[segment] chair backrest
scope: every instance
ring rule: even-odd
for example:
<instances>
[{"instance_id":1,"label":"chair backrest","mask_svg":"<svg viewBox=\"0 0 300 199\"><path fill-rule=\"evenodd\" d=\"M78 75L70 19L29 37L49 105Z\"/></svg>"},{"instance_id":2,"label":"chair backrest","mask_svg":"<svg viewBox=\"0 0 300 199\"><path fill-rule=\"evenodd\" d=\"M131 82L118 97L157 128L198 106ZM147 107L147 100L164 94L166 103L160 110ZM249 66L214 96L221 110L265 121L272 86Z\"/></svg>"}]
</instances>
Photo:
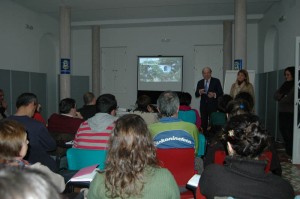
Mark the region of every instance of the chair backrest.
<instances>
[{"instance_id":1,"label":"chair backrest","mask_svg":"<svg viewBox=\"0 0 300 199\"><path fill-rule=\"evenodd\" d=\"M207 143L206 140L205 136L201 133L199 133L198 136L198 140L199 144L198 147L198 151L197 156L200 157L204 155L205 153Z\"/></svg>"},{"instance_id":2,"label":"chair backrest","mask_svg":"<svg viewBox=\"0 0 300 199\"><path fill-rule=\"evenodd\" d=\"M191 123L196 124L196 114L194 110L189 110L185 111L181 110L178 113L178 118L186 122L190 122Z\"/></svg>"},{"instance_id":3,"label":"chair backrest","mask_svg":"<svg viewBox=\"0 0 300 199\"><path fill-rule=\"evenodd\" d=\"M71 170L79 170L82 168L97 164L99 164L99 167L102 171L105 167L106 155L107 151L105 150L91 150L85 149L71 148L67 150L67 155L68 169Z\"/></svg>"},{"instance_id":4,"label":"chair backrest","mask_svg":"<svg viewBox=\"0 0 300 199\"><path fill-rule=\"evenodd\" d=\"M261 160L266 160L267 162L267 164L265 168L265 172L268 173L270 171L270 167L272 159L272 152L270 151L265 151L264 154L263 152L259 158ZM215 151L214 163L216 164L223 165L225 160L226 155L225 151L221 150L216 150L218 151Z\"/></svg>"},{"instance_id":5,"label":"chair backrest","mask_svg":"<svg viewBox=\"0 0 300 199\"><path fill-rule=\"evenodd\" d=\"M271 151L266 151L258 158L261 160L266 160L267 162L267 164L265 168L265 172L268 173L270 170L271 163L273 155Z\"/></svg>"},{"instance_id":6,"label":"chair backrest","mask_svg":"<svg viewBox=\"0 0 300 199\"><path fill-rule=\"evenodd\" d=\"M178 185L179 186L183 186L185 187L189 179L195 174L194 163L195 158L194 155L194 149L192 148L172 148L168 149L157 149L157 157L159 161L161 167L167 168L173 175Z\"/></svg>"},{"instance_id":7,"label":"chair backrest","mask_svg":"<svg viewBox=\"0 0 300 199\"><path fill-rule=\"evenodd\" d=\"M226 152L222 150L217 150L216 152L215 150L214 163L216 164L223 165L224 163L225 158L226 156Z\"/></svg>"},{"instance_id":8,"label":"chair backrest","mask_svg":"<svg viewBox=\"0 0 300 199\"><path fill-rule=\"evenodd\" d=\"M69 141L74 140L75 136L75 134L67 133L51 132L49 132L50 134L56 142L57 144L57 146L64 147L65 147L65 143Z\"/></svg>"},{"instance_id":9,"label":"chair backrest","mask_svg":"<svg viewBox=\"0 0 300 199\"><path fill-rule=\"evenodd\" d=\"M227 121L226 116L226 114L221 112L212 112L210 116L210 125L214 126L217 125L223 126L225 125Z\"/></svg>"}]
</instances>

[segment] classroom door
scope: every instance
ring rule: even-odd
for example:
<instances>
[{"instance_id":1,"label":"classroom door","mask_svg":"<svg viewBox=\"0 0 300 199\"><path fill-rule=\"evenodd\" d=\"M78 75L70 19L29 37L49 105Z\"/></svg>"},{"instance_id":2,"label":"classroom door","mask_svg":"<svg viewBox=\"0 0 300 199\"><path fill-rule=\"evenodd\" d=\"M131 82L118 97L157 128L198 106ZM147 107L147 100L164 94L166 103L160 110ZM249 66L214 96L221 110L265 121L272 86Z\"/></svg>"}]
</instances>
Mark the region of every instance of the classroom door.
<instances>
[{"instance_id":1,"label":"classroom door","mask_svg":"<svg viewBox=\"0 0 300 199\"><path fill-rule=\"evenodd\" d=\"M220 79L222 85L223 87L223 45L203 45L199 46L195 46L194 51L195 60L194 73L194 93L199 80L203 78L202 75L202 69L205 67L209 66L212 70L212 76L217 78ZM197 98L197 100L194 96L192 102L192 107L199 109L199 98Z\"/></svg>"},{"instance_id":2,"label":"classroom door","mask_svg":"<svg viewBox=\"0 0 300 199\"><path fill-rule=\"evenodd\" d=\"M127 97L126 95L128 90L127 86L126 77L128 77L127 73L127 60L126 47L110 47L106 48L101 48L101 94L106 93L110 93L116 96L119 105L123 105L121 100L128 98Z\"/></svg>"}]
</instances>

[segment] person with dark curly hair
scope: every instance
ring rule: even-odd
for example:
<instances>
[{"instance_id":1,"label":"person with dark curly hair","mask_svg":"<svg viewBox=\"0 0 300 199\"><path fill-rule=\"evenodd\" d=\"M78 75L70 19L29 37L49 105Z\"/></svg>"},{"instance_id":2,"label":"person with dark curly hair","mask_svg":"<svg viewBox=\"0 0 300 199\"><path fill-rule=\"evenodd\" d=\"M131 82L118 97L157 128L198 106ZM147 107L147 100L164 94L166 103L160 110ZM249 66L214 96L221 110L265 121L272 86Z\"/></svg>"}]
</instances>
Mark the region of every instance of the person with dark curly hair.
<instances>
[{"instance_id":1,"label":"person with dark curly hair","mask_svg":"<svg viewBox=\"0 0 300 199\"><path fill-rule=\"evenodd\" d=\"M97 173L94 179L91 183L88 195L88 199L109 198L142 198L146 199L159 198L165 198L176 199L180 198L178 187L171 173L166 169L159 167L156 156L156 149L153 143L150 133L144 120L140 116L133 114L128 114L119 118L116 122L115 127L110 138L105 170L102 172Z\"/></svg>"},{"instance_id":2,"label":"person with dark curly hair","mask_svg":"<svg viewBox=\"0 0 300 199\"><path fill-rule=\"evenodd\" d=\"M258 159L269 146L270 143L268 134L265 128L261 125L257 116L250 114L232 116L225 127L223 137L224 141L227 145L228 155L225 159L225 163L224 166L215 164L211 164L207 166L201 176L200 185L202 194L206 196L207 199L212 199L216 196L231 196L235 198L239 198L250 199L254 198L277 199L294 199L294 192L292 186L285 180L279 176L275 175L270 172L266 173L265 169L267 161Z\"/></svg>"},{"instance_id":3,"label":"person with dark curly hair","mask_svg":"<svg viewBox=\"0 0 300 199\"><path fill-rule=\"evenodd\" d=\"M142 95L140 96L139 96L136 102L136 109L134 109L131 113L139 115L144 119L148 126L149 125L158 122L158 115L154 108L155 108L151 103L151 98L147 95Z\"/></svg>"}]
</instances>

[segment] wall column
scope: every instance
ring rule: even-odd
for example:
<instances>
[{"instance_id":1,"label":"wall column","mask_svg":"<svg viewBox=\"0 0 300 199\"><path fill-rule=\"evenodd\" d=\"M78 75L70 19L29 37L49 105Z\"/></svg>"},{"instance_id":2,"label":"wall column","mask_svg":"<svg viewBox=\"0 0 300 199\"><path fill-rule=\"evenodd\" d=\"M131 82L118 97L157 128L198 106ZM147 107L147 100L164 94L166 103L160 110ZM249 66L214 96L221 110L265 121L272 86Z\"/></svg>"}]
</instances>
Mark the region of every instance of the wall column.
<instances>
[{"instance_id":1,"label":"wall column","mask_svg":"<svg viewBox=\"0 0 300 199\"><path fill-rule=\"evenodd\" d=\"M96 97L96 98L100 95L101 81L101 77L100 72L101 74L100 67L100 26L93 26L92 29L92 91Z\"/></svg>"},{"instance_id":2,"label":"wall column","mask_svg":"<svg viewBox=\"0 0 300 199\"><path fill-rule=\"evenodd\" d=\"M235 0L235 22L234 26L235 36L234 58L235 60L239 59L243 61L242 62L243 69L247 69L247 21L246 4L246 0Z\"/></svg>"},{"instance_id":3,"label":"wall column","mask_svg":"<svg viewBox=\"0 0 300 199\"><path fill-rule=\"evenodd\" d=\"M232 21L223 21L223 80L225 80L226 69L227 70L232 70Z\"/></svg>"},{"instance_id":4,"label":"wall column","mask_svg":"<svg viewBox=\"0 0 300 199\"><path fill-rule=\"evenodd\" d=\"M70 22L71 8L69 7L60 7L60 99L66 98L70 97L70 83L71 63L71 57L70 53L71 49L71 44L70 46L71 40Z\"/></svg>"}]
</instances>

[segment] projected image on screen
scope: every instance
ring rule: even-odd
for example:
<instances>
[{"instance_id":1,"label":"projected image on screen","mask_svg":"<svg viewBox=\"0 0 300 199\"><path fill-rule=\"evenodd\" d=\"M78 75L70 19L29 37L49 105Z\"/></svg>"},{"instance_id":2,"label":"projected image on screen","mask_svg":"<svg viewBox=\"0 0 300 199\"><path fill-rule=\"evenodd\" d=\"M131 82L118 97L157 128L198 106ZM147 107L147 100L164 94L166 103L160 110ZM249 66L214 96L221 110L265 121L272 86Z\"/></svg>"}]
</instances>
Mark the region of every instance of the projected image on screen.
<instances>
[{"instance_id":1,"label":"projected image on screen","mask_svg":"<svg viewBox=\"0 0 300 199\"><path fill-rule=\"evenodd\" d=\"M139 58L139 77L140 82L177 82L181 81L181 76L182 76L181 72L182 66L182 58L180 57L143 57Z\"/></svg>"},{"instance_id":2,"label":"projected image on screen","mask_svg":"<svg viewBox=\"0 0 300 199\"><path fill-rule=\"evenodd\" d=\"M138 56L138 61L137 65L138 69L137 85L139 91L166 91L164 90L181 91L182 89L182 82L183 60L183 56Z\"/></svg>"}]
</instances>

